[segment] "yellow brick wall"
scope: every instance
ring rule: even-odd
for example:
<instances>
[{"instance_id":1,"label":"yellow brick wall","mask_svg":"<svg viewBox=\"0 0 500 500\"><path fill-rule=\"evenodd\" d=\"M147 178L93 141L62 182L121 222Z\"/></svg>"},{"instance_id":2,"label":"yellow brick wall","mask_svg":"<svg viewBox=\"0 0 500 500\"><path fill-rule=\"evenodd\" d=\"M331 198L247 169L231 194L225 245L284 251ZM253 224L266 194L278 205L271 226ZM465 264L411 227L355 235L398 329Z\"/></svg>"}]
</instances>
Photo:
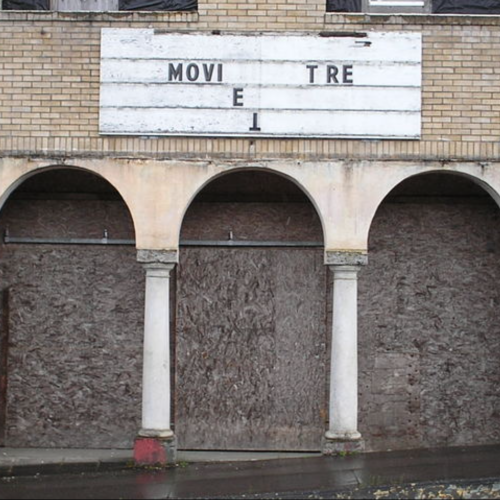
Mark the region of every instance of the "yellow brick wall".
<instances>
[{"instance_id":1,"label":"yellow brick wall","mask_svg":"<svg viewBox=\"0 0 500 500\"><path fill-rule=\"evenodd\" d=\"M267 158L294 157L302 158L473 159L498 159L500 154L500 19L496 17L347 15L325 14L325 1L283 0L275 2L232 0L221 0L216 4L201 0L198 13L54 13L0 12L0 149L5 156L23 154L69 156L110 155L170 158L176 157ZM100 30L104 27L129 27L192 31L252 32L385 31L415 31L423 33L423 94L422 139L417 141L357 140L198 139L170 138L147 139L98 136Z\"/></svg>"},{"instance_id":2,"label":"yellow brick wall","mask_svg":"<svg viewBox=\"0 0 500 500\"><path fill-rule=\"evenodd\" d=\"M324 20L326 5L326 0L293 0L289 1L285 0L266 1L262 0L247 1L243 0L220 0L216 2L211 2L207 0L200 0L199 4L200 24L203 30L218 26L214 29L237 30L316 30L322 26Z\"/></svg>"}]
</instances>

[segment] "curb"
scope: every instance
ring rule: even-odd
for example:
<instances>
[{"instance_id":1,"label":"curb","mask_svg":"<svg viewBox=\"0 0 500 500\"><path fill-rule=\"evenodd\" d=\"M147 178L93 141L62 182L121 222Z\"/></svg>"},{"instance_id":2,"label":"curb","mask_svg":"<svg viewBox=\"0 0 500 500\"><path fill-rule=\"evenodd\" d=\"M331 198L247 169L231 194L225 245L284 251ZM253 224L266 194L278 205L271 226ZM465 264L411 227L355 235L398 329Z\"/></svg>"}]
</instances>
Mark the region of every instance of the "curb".
<instances>
[{"instance_id":1,"label":"curb","mask_svg":"<svg viewBox=\"0 0 500 500\"><path fill-rule=\"evenodd\" d=\"M59 474L103 472L112 471L130 470L136 468L132 460L125 461L121 460L118 461L88 462L69 462L51 463L33 464L4 466L0 466L0 478L8 477L29 476Z\"/></svg>"}]
</instances>

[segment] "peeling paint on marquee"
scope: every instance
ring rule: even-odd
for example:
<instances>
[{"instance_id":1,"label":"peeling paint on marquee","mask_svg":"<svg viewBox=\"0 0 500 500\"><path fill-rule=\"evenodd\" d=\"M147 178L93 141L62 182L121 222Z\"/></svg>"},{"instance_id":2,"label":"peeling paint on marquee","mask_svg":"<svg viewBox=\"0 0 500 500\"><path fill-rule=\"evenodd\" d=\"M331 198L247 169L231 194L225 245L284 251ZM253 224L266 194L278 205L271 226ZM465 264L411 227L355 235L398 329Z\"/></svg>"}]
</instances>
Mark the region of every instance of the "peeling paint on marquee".
<instances>
[{"instance_id":1,"label":"peeling paint on marquee","mask_svg":"<svg viewBox=\"0 0 500 500\"><path fill-rule=\"evenodd\" d=\"M100 134L139 135L305 137L338 137L419 139L421 127L421 33L367 33L365 37L323 37L308 35L259 35L157 34L153 29L103 29L101 55L101 99Z\"/></svg>"}]
</instances>

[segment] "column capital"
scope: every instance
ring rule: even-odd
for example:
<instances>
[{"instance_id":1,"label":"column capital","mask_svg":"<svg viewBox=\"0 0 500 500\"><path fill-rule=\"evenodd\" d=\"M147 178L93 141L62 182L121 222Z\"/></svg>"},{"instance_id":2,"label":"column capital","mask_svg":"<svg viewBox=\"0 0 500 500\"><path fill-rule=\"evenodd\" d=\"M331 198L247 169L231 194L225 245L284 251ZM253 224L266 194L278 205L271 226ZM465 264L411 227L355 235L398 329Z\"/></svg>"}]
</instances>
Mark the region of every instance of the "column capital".
<instances>
[{"instance_id":1,"label":"column capital","mask_svg":"<svg viewBox=\"0 0 500 500\"><path fill-rule=\"evenodd\" d=\"M171 271L176 267L174 263L167 264L169 263L143 263L143 267L146 272L146 276L150 278L170 278Z\"/></svg>"},{"instance_id":2,"label":"column capital","mask_svg":"<svg viewBox=\"0 0 500 500\"><path fill-rule=\"evenodd\" d=\"M338 266L345 267L357 267L366 265L368 262L368 256L366 252L362 251L352 251L348 250L344 251L337 251L325 250L325 265L334 267Z\"/></svg>"},{"instance_id":3,"label":"column capital","mask_svg":"<svg viewBox=\"0 0 500 500\"><path fill-rule=\"evenodd\" d=\"M334 281L341 280L357 280L358 273L361 269L361 265L328 265L333 274Z\"/></svg>"},{"instance_id":4,"label":"column capital","mask_svg":"<svg viewBox=\"0 0 500 500\"><path fill-rule=\"evenodd\" d=\"M143 249L137 249L137 262L147 265L159 265L163 264L172 265L172 269L178 262L178 249L163 250Z\"/></svg>"}]
</instances>

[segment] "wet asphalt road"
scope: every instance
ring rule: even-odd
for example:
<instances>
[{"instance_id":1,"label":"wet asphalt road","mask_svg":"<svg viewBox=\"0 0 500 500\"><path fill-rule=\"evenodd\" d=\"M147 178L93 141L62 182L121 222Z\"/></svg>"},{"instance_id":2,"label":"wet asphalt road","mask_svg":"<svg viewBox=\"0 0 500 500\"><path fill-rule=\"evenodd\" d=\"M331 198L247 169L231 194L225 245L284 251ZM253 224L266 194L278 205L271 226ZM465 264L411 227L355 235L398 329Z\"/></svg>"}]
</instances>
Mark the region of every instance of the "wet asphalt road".
<instances>
[{"instance_id":1,"label":"wet asphalt road","mask_svg":"<svg viewBox=\"0 0 500 500\"><path fill-rule=\"evenodd\" d=\"M337 457L326 457L250 462L199 464L191 464L164 470L129 470L110 472L7 477L0 479L0 499L80 499L135 498L139 499L182 498L260 498L329 498L336 492L359 488L369 489L419 482L444 481L475 481L479 479L491 483L500 481L500 446L458 449L424 450L405 452L383 453Z\"/></svg>"}]
</instances>

